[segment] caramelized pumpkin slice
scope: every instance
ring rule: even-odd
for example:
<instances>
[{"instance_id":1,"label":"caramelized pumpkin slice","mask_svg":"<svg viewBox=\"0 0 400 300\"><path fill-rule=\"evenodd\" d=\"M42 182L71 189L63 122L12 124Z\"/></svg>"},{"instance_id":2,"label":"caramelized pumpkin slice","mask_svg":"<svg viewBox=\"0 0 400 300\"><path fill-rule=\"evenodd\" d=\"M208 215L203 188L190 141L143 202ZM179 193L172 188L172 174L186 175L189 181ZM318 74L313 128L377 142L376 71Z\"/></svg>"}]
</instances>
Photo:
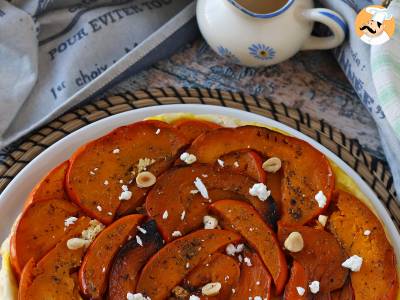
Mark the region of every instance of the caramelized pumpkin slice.
<instances>
[{"instance_id":1,"label":"caramelized pumpkin slice","mask_svg":"<svg viewBox=\"0 0 400 300\"><path fill-rule=\"evenodd\" d=\"M79 207L66 200L48 199L50 200L44 200L32 202L24 211L19 220L11 239L11 257L10 255L11 263L16 274L20 274L26 263L32 258L36 261L40 260L47 252L53 248L66 233L65 220L72 216L78 216L80 211Z\"/></svg>"},{"instance_id":2,"label":"caramelized pumpkin slice","mask_svg":"<svg viewBox=\"0 0 400 300\"><path fill-rule=\"evenodd\" d=\"M176 130L167 124L159 121L144 121L115 129L109 134L87 144L80 148L70 159L70 167L67 174L67 192L71 199L75 202L89 215L106 224L111 223L121 202L120 197L125 184L130 191L136 186L135 177L139 171L146 169L157 176L166 170L174 161L180 149L186 144L186 140L178 134ZM122 200L128 202L131 207L141 206L145 192L141 194L134 191L131 196L125 195ZM133 182L131 187L128 182Z\"/></svg>"},{"instance_id":3,"label":"caramelized pumpkin slice","mask_svg":"<svg viewBox=\"0 0 400 300\"><path fill-rule=\"evenodd\" d=\"M79 272L79 280L82 293L87 297L91 299L101 299L107 289L108 283L108 274L114 257L122 245L131 237L136 239L137 226L139 226L144 219L144 215L131 215L122 218L116 221L100 233L88 249Z\"/></svg>"},{"instance_id":4,"label":"caramelized pumpkin slice","mask_svg":"<svg viewBox=\"0 0 400 300\"><path fill-rule=\"evenodd\" d=\"M272 278L264 264L257 253L248 250L244 250L243 257L246 257L250 259L251 265L245 264L247 263L242 263L240 271L240 278L239 282L237 286L234 290L235 291L229 299L232 300L237 300L250 299L251 296L254 300L258 295L262 299L271 299Z\"/></svg>"},{"instance_id":5,"label":"caramelized pumpkin slice","mask_svg":"<svg viewBox=\"0 0 400 300\"><path fill-rule=\"evenodd\" d=\"M272 131L266 128L251 126L245 126L237 128L222 128L211 131L197 138L187 152L194 154L200 163L214 163L220 157L225 154L244 149L251 149L256 151L267 157L277 157L282 160L284 174L282 182L282 201L281 206L282 222L286 224L305 224L316 216L319 215L324 208L320 208L317 201L313 198L321 190L327 199L327 203L324 207L328 206L334 187L334 177L328 161L324 155L307 143L301 140Z\"/></svg>"},{"instance_id":6,"label":"caramelized pumpkin slice","mask_svg":"<svg viewBox=\"0 0 400 300\"><path fill-rule=\"evenodd\" d=\"M183 235L203 225L203 218L207 213L210 202L221 199L217 196L226 196L227 192L233 192L253 205L258 212L269 222L272 224L277 221L277 213L273 200L270 198L265 201L261 201L256 197L249 195L249 189L257 182L246 176L222 170L218 171L209 165L194 165L181 168L175 168L168 171L158 178L157 182L149 193L146 199L146 209L149 215L156 220L157 224L164 239L167 241L173 240L173 232L178 231ZM203 197L195 185L196 178L203 183L209 193L208 199Z\"/></svg>"},{"instance_id":7,"label":"caramelized pumpkin slice","mask_svg":"<svg viewBox=\"0 0 400 300\"><path fill-rule=\"evenodd\" d=\"M309 280L306 271L300 263L294 260L292 266L289 280L286 286L283 299L286 300L302 300L309 299L311 296L309 290ZM304 290L304 294L300 295L297 289L302 287Z\"/></svg>"},{"instance_id":8,"label":"caramelized pumpkin slice","mask_svg":"<svg viewBox=\"0 0 400 300\"><path fill-rule=\"evenodd\" d=\"M228 299L232 292L232 288L238 284L240 273L240 267L238 262L233 258L224 254L218 253L215 253L211 255L212 256L196 268L188 275L184 281L184 286L190 290L201 289L205 285L212 282L217 282L221 283L221 288L216 298L214 299Z\"/></svg>"},{"instance_id":9,"label":"caramelized pumpkin slice","mask_svg":"<svg viewBox=\"0 0 400 300\"><path fill-rule=\"evenodd\" d=\"M285 285L288 274L288 269L285 256L279 245L275 234L271 228L265 223L263 219L252 206L244 202L232 200L222 200L214 203L210 206L211 212L217 215L220 223L223 228L236 231L242 235L247 242L259 255L271 274L275 284L277 294L281 293Z\"/></svg>"},{"instance_id":10,"label":"caramelized pumpkin slice","mask_svg":"<svg viewBox=\"0 0 400 300\"><path fill-rule=\"evenodd\" d=\"M24 207L28 207L32 203L43 200L58 199L62 199L67 200L69 199L65 190L65 179L67 170L69 165L69 161L65 161L49 172L34 188L31 192L26 201Z\"/></svg>"},{"instance_id":11,"label":"caramelized pumpkin slice","mask_svg":"<svg viewBox=\"0 0 400 300\"><path fill-rule=\"evenodd\" d=\"M354 296L353 288L352 288L350 280L347 280L346 284L344 285L342 289L332 292L330 296L330 300L353 300L355 299Z\"/></svg>"},{"instance_id":12,"label":"caramelized pumpkin slice","mask_svg":"<svg viewBox=\"0 0 400 300\"><path fill-rule=\"evenodd\" d=\"M341 266L342 262L346 260L345 253L333 235L326 231L304 226L286 226L279 224L279 228L278 235L280 243L283 245L288 236L293 232L297 232L301 234L304 242L304 248L298 252L289 252L293 259L299 263L305 270L309 282L316 281L320 281L320 293L327 293L340 288L344 285L349 271ZM291 294L297 293L294 291L287 291Z\"/></svg>"},{"instance_id":13,"label":"caramelized pumpkin slice","mask_svg":"<svg viewBox=\"0 0 400 300\"><path fill-rule=\"evenodd\" d=\"M396 299L398 291L398 284L395 255L392 247L387 238L383 227L379 220L366 205L351 195L343 191L339 191L335 202L337 210L332 213L328 220L328 228L335 236L344 248L348 257L353 255L357 255L363 258L363 262L359 272L351 272L351 283L354 291L355 299L371 300L374 299ZM371 232L369 236L364 235L365 230L370 230Z\"/></svg>"},{"instance_id":14,"label":"caramelized pumpkin slice","mask_svg":"<svg viewBox=\"0 0 400 300\"><path fill-rule=\"evenodd\" d=\"M81 263L85 251L84 247L72 250L67 247L67 241L71 238L81 236L83 230L85 230L89 227L90 219L82 216L74 225L71 225L71 230L60 240L58 244L41 259L36 265L34 259L30 259L26 265L22 273L20 283L18 299L21 300L66 299L80 299L79 293L77 288L74 274Z\"/></svg>"},{"instance_id":15,"label":"caramelized pumpkin slice","mask_svg":"<svg viewBox=\"0 0 400 300\"><path fill-rule=\"evenodd\" d=\"M176 240L168 244L155 254L144 267L140 276L136 291L145 294L153 300L164 300L169 296L173 288L177 286L193 269L207 259L209 255L225 247L229 244L238 242L240 238L239 234L223 230L199 230Z\"/></svg>"},{"instance_id":16,"label":"caramelized pumpkin slice","mask_svg":"<svg viewBox=\"0 0 400 300\"><path fill-rule=\"evenodd\" d=\"M132 292L135 291L140 272L145 264L156 252L162 248L163 242L161 235L157 231L155 220L150 220L139 227L137 233L143 245L138 245L136 238L129 241L118 251L110 270L109 280L108 299L113 300L125 299L128 292Z\"/></svg>"},{"instance_id":17,"label":"caramelized pumpkin slice","mask_svg":"<svg viewBox=\"0 0 400 300\"><path fill-rule=\"evenodd\" d=\"M194 140L199 136L203 134L218 128L222 128L218 124L202 120L184 119L180 119L172 123L173 127L177 129L190 143Z\"/></svg>"},{"instance_id":18,"label":"caramelized pumpkin slice","mask_svg":"<svg viewBox=\"0 0 400 300\"><path fill-rule=\"evenodd\" d=\"M227 154L219 158L219 161L217 161L217 164L220 168L222 163L224 170L243 174L249 176L258 182L266 183L266 173L262 167L263 162L261 158L255 151L250 151L246 150L244 151L240 151Z\"/></svg>"}]
</instances>

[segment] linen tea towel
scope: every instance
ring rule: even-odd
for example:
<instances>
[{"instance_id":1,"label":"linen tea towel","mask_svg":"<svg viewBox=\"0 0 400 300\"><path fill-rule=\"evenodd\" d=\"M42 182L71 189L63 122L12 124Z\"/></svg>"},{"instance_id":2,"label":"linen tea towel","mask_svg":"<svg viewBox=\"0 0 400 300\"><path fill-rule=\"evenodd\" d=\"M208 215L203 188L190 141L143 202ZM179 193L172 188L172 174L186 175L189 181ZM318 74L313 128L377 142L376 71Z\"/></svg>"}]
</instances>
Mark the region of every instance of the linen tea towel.
<instances>
[{"instance_id":1,"label":"linen tea towel","mask_svg":"<svg viewBox=\"0 0 400 300\"><path fill-rule=\"evenodd\" d=\"M9 2L0 0L0 79L0 149L37 127L98 92L117 80L136 72L161 59L169 56L186 43L198 35L194 19L195 7L193 0L129 0L17 0Z\"/></svg>"}]
</instances>

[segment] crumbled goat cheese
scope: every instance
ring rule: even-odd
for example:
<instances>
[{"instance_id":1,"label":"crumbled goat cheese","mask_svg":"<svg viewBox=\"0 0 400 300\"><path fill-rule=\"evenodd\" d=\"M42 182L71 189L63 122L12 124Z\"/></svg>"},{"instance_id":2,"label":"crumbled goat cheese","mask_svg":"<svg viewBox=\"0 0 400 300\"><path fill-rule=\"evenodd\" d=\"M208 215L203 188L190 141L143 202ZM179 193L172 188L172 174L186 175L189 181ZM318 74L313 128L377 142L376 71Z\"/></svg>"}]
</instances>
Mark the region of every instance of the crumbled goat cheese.
<instances>
[{"instance_id":1,"label":"crumbled goat cheese","mask_svg":"<svg viewBox=\"0 0 400 300\"><path fill-rule=\"evenodd\" d=\"M140 158L138 163L137 166L137 172L139 173L143 171L146 171L148 167L154 163L155 163L155 161L154 159L146 158Z\"/></svg>"},{"instance_id":2,"label":"crumbled goat cheese","mask_svg":"<svg viewBox=\"0 0 400 300\"><path fill-rule=\"evenodd\" d=\"M158 128L156 131L156 135L158 135L159 134L161 130Z\"/></svg>"},{"instance_id":3,"label":"crumbled goat cheese","mask_svg":"<svg viewBox=\"0 0 400 300\"><path fill-rule=\"evenodd\" d=\"M202 181L199 177L196 177L196 181L195 179L194 184L199 191L203 198L208 199L209 199L209 197L207 189Z\"/></svg>"},{"instance_id":4,"label":"crumbled goat cheese","mask_svg":"<svg viewBox=\"0 0 400 300\"><path fill-rule=\"evenodd\" d=\"M187 164L193 164L197 159L195 155L187 153L188 152L185 152L180 155L180 159L186 163Z\"/></svg>"},{"instance_id":5,"label":"crumbled goat cheese","mask_svg":"<svg viewBox=\"0 0 400 300\"><path fill-rule=\"evenodd\" d=\"M199 193L199 190L191 190L190 192L191 194L195 194Z\"/></svg>"},{"instance_id":6,"label":"crumbled goat cheese","mask_svg":"<svg viewBox=\"0 0 400 300\"><path fill-rule=\"evenodd\" d=\"M234 256L236 252L236 248L233 244L229 244L228 246L227 244L226 251L227 255Z\"/></svg>"},{"instance_id":7,"label":"crumbled goat cheese","mask_svg":"<svg viewBox=\"0 0 400 300\"><path fill-rule=\"evenodd\" d=\"M64 226L67 227L74 224L78 219L77 217L72 216L64 220Z\"/></svg>"},{"instance_id":8,"label":"crumbled goat cheese","mask_svg":"<svg viewBox=\"0 0 400 300\"><path fill-rule=\"evenodd\" d=\"M120 149L117 148L112 151L113 154L117 154L120 153Z\"/></svg>"},{"instance_id":9,"label":"crumbled goat cheese","mask_svg":"<svg viewBox=\"0 0 400 300\"><path fill-rule=\"evenodd\" d=\"M165 210L162 217L163 219L167 219L168 217L168 212L169 211Z\"/></svg>"},{"instance_id":10,"label":"crumbled goat cheese","mask_svg":"<svg viewBox=\"0 0 400 300\"><path fill-rule=\"evenodd\" d=\"M95 239L94 238L106 227L103 224L96 220L92 220L89 222L89 226L86 230L82 231L82 238L91 242Z\"/></svg>"},{"instance_id":11,"label":"crumbled goat cheese","mask_svg":"<svg viewBox=\"0 0 400 300\"><path fill-rule=\"evenodd\" d=\"M204 229L215 229L218 225L218 220L214 217L206 215L203 218Z\"/></svg>"},{"instance_id":12,"label":"crumbled goat cheese","mask_svg":"<svg viewBox=\"0 0 400 300\"><path fill-rule=\"evenodd\" d=\"M256 296L255 295L254 300L263 300L261 296Z\"/></svg>"},{"instance_id":13,"label":"crumbled goat cheese","mask_svg":"<svg viewBox=\"0 0 400 300\"><path fill-rule=\"evenodd\" d=\"M174 231L172 234L173 237L178 237L182 236L182 233L179 231Z\"/></svg>"},{"instance_id":14,"label":"crumbled goat cheese","mask_svg":"<svg viewBox=\"0 0 400 300\"><path fill-rule=\"evenodd\" d=\"M137 244L138 244L143 247L143 243L141 238L137 235L136 236L136 240Z\"/></svg>"},{"instance_id":15,"label":"crumbled goat cheese","mask_svg":"<svg viewBox=\"0 0 400 300\"><path fill-rule=\"evenodd\" d=\"M189 269L190 267L190 266L189 262L187 262L185 267L187 268L185 269Z\"/></svg>"},{"instance_id":16,"label":"crumbled goat cheese","mask_svg":"<svg viewBox=\"0 0 400 300\"><path fill-rule=\"evenodd\" d=\"M234 167L237 168L239 167L239 165L238 161L235 161L234 163Z\"/></svg>"},{"instance_id":17,"label":"crumbled goat cheese","mask_svg":"<svg viewBox=\"0 0 400 300\"><path fill-rule=\"evenodd\" d=\"M316 294L319 292L320 288L320 282L318 281L313 281L309 286L311 293Z\"/></svg>"},{"instance_id":18,"label":"crumbled goat cheese","mask_svg":"<svg viewBox=\"0 0 400 300\"><path fill-rule=\"evenodd\" d=\"M297 293L301 296L303 296L305 293L305 289L302 287L296 287Z\"/></svg>"},{"instance_id":19,"label":"crumbled goat cheese","mask_svg":"<svg viewBox=\"0 0 400 300\"><path fill-rule=\"evenodd\" d=\"M272 192L268 190L266 185L262 183L257 183L253 185L249 190L250 195L258 197L261 201L263 201L267 200L271 193Z\"/></svg>"},{"instance_id":20,"label":"crumbled goat cheese","mask_svg":"<svg viewBox=\"0 0 400 300\"><path fill-rule=\"evenodd\" d=\"M325 227L328 219L328 216L324 215L319 215L318 218L318 222L324 227Z\"/></svg>"},{"instance_id":21,"label":"crumbled goat cheese","mask_svg":"<svg viewBox=\"0 0 400 300\"><path fill-rule=\"evenodd\" d=\"M186 213L186 211L182 211L180 219L183 220L184 220Z\"/></svg>"},{"instance_id":22,"label":"crumbled goat cheese","mask_svg":"<svg viewBox=\"0 0 400 300\"><path fill-rule=\"evenodd\" d=\"M217 161L220 166L223 167L224 167L224 161L220 159L217 160Z\"/></svg>"},{"instance_id":23,"label":"crumbled goat cheese","mask_svg":"<svg viewBox=\"0 0 400 300\"><path fill-rule=\"evenodd\" d=\"M127 189L129 188L125 185L124 185L120 188L122 188L122 191L119 197L119 200L127 200L131 199L132 196L132 192Z\"/></svg>"},{"instance_id":24,"label":"crumbled goat cheese","mask_svg":"<svg viewBox=\"0 0 400 300\"><path fill-rule=\"evenodd\" d=\"M133 294L133 293L128 292L127 295L127 300L151 300L151 298L149 297L147 297L140 293Z\"/></svg>"},{"instance_id":25,"label":"crumbled goat cheese","mask_svg":"<svg viewBox=\"0 0 400 300\"><path fill-rule=\"evenodd\" d=\"M233 256L237 253L239 253L243 251L244 249L244 244L239 244L235 247L233 244L228 244L230 245L227 245L226 249L226 253L231 256Z\"/></svg>"},{"instance_id":26,"label":"crumbled goat cheese","mask_svg":"<svg viewBox=\"0 0 400 300\"><path fill-rule=\"evenodd\" d=\"M112 212L108 212L106 213L110 216L112 216Z\"/></svg>"},{"instance_id":27,"label":"crumbled goat cheese","mask_svg":"<svg viewBox=\"0 0 400 300\"><path fill-rule=\"evenodd\" d=\"M104 182L104 185L108 185L109 183L108 179L107 181L106 179Z\"/></svg>"},{"instance_id":28,"label":"crumbled goat cheese","mask_svg":"<svg viewBox=\"0 0 400 300\"><path fill-rule=\"evenodd\" d=\"M354 255L352 256L342 263L342 267L350 269L352 272L356 272L360 271L362 265L363 259L363 258L356 255Z\"/></svg>"},{"instance_id":29,"label":"crumbled goat cheese","mask_svg":"<svg viewBox=\"0 0 400 300\"><path fill-rule=\"evenodd\" d=\"M363 234L365 235L363 236L368 236L372 233L371 232L370 230L365 230Z\"/></svg>"},{"instance_id":30,"label":"crumbled goat cheese","mask_svg":"<svg viewBox=\"0 0 400 300\"><path fill-rule=\"evenodd\" d=\"M244 258L244 263L249 267L251 267L252 266L251 259L247 257Z\"/></svg>"},{"instance_id":31,"label":"crumbled goat cheese","mask_svg":"<svg viewBox=\"0 0 400 300\"><path fill-rule=\"evenodd\" d=\"M101 212L102 210L102 208L99 204L97 207L97 210Z\"/></svg>"},{"instance_id":32,"label":"crumbled goat cheese","mask_svg":"<svg viewBox=\"0 0 400 300\"><path fill-rule=\"evenodd\" d=\"M318 203L318 205L320 208L324 208L325 207L327 202L327 198L326 197L322 191L320 191L315 195L315 199Z\"/></svg>"},{"instance_id":33,"label":"crumbled goat cheese","mask_svg":"<svg viewBox=\"0 0 400 300\"><path fill-rule=\"evenodd\" d=\"M137 228L141 233L146 234L147 232L145 229L140 226L137 226Z\"/></svg>"},{"instance_id":34,"label":"crumbled goat cheese","mask_svg":"<svg viewBox=\"0 0 400 300\"><path fill-rule=\"evenodd\" d=\"M195 295L191 295L189 298L189 300L200 300L200 298L199 297Z\"/></svg>"},{"instance_id":35,"label":"crumbled goat cheese","mask_svg":"<svg viewBox=\"0 0 400 300\"><path fill-rule=\"evenodd\" d=\"M244 249L244 244L238 244L236 247L236 253L239 253L243 251Z\"/></svg>"}]
</instances>

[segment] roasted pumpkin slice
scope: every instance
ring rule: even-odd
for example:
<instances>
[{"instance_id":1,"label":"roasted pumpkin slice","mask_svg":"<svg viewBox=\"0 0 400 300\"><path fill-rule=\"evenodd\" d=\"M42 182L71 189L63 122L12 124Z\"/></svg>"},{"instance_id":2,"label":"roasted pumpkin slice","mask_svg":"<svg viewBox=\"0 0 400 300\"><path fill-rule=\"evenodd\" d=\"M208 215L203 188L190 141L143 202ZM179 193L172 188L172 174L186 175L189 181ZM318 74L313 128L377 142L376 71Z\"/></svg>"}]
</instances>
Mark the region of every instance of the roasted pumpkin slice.
<instances>
[{"instance_id":1,"label":"roasted pumpkin slice","mask_svg":"<svg viewBox=\"0 0 400 300\"><path fill-rule=\"evenodd\" d=\"M298 252L288 252L293 258L297 262L304 268L307 278L309 282L316 281L320 281L320 293L330 293L330 292L340 288L344 285L349 271L340 265L346 260L346 256L343 250L335 238L332 234L323 230L313 228L304 226L289 226L279 225L278 235L281 245L283 245L285 241L292 232L297 232L301 234L304 244L304 246L302 250ZM297 291L288 291L288 294L295 294Z\"/></svg>"},{"instance_id":2,"label":"roasted pumpkin slice","mask_svg":"<svg viewBox=\"0 0 400 300\"><path fill-rule=\"evenodd\" d=\"M43 200L56 199L61 199L68 200L67 194L65 190L65 179L67 170L69 165L69 161L65 161L49 172L34 188L31 192L27 199L25 203L25 208L31 203Z\"/></svg>"},{"instance_id":3,"label":"roasted pumpkin slice","mask_svg":"<svg viewBox=\"0 0 400 300\"><path fill-rule=\"evenodd\" d=\"M224 155L218 159L216 164L221 168L234 172L243 174L249 176L255 180L262 183L266 183L266 173L262 167L263 162L261 158L255 151L251 151L245 150L231 153Z\"/></svg>"},{"instance_id":4,"label":"roasted pumpkin slice","mask_svg":"<svg viewBox=\"0 0 400 300\"><path fill-rule=\"evenodd\" d=\"M197 161L201 163L215 163L218 158L228 153L244 149L251 149L256 151L267 157L277 157L281 159L283 163L283 169L284 175L282 181L282 201L281 206L282 222L286 224L305 224L319 214L329 203L334 187L334 177L328 161L324 155L307 143L298 139L275 132L265 128L250 126L244 126L237 128L223 128L214 130L202 135L194 141L192 145L187 151L197 157ZM326 198L326 203L318 202L314 199L320 191Z\"/></svg>"},{"instance_id":5,"label":"roasted pumpkin slice","mask_svg":"<svg viewBox=\"0 0 400 300\"><path fill-rule=\"evenodd\" d=\"M263 201L249 194L249 190L256 182L249 177L222 170L218 171L209 165L194 165L181 168L175 168L168 171L158 178L157 182L149 193L146 199L146 209L149 215L155 219L162 235L167 242L174 238L173 234L177 232L183 235L202 226L203 222L203 218L207 213L210 202L221 199L217 196L226 196L227 192L232 192L251 203L255 208L266 220L272 224L276 222L277 216L275 204L271 198ZM199 191L200 185L204 185L203 191ZM205 188L208 195L205 195Z\"/></svg>"},{"instance_id":6,"label":"roasted pumpkin slice","mask_svg":"<svg viewBox=\"0 0 400 300\"><path fill-rule=\"evenodd\" d=\"M191 291L196 289L200 290L205 284L219 282L221 285L221 289L215 299L229 299L232 292L232 288L238 284L240 273L240 267L238 261L231 257L217 252L211 255L211 257L193 270L184 280L184 287Z\"/></svg>"},{"instance_id":7,"label":"roasted pumpkin slice","mask_svg":"<svg viewBox=\"0 0 400 300\"><path fill-rule=\"evenodd\" d=\"M79 281L82 293L87 297L91 299L101 299L105 292L108 286L108 274L113 260L118 251L129 238L133 238L140 244L140 240L136 238L137 228L144 219L144 215L131 215L119 219L101 232L90 246L88 249L79 271Z\"/></svg>"},{"instance_id":8,"label":"roasted pumpkin slice","mask_svg":"<svg viewBox=\"0 0 400 300\"><path fill-rule=\"evenodd\" d=\"M272 278L264 264L257 253L248 250L244 250L243 257L246 257L250 260L242 264L240 270L240 278L239 282L235 288L234 287L234 292L229 299L232 300L255 299L256 296L261 297L261 299L271 299Z\"/></svg>"},{"instance_id":9,"label":"roasted pumpkin slice","mask_svg":"<svg viewBox=\"0 0 400 300\"><path fill-rule=\"evenodd\" d=\"M32 258L38 262L47 252L53 248L66 233L69 228L65 224L65 220L71 217L77 217L80 212L80 208L67 200L59 199L51 199L32 202L24 211L19 220L11 239L10 252L11 263L16 274L20 274L26 263Z\"/></svg>"},{"instance_id":10,"label":"roasted pumpkin slice","mask_svg":"<svg viewBox=\"0 0 400 300\"><path fill-rule=\"evenodd\" d=\"M153 300L164 300L169 296L173 288L177 286L190 272L208 258L209 255L225 247L229 244L238 242L241 236L230 231L216 230L202 230L196 231L188 235L173 241L165 246L150 259L143 269L138 282L136 291L145 294Z\"/></svg>"},{"instance_id":11,"label":"roasted pumpkin slice","mask_svg":"<svg viewBox=\"0 0 400 300\"><path fill-rule=\"evenodd\" d=\"M63 299L80 299L79 292L76 285L76 273L81 263L85 251L84 247L72 250L67 247L67 241L71 238L81 236L82 232L89 227L90 219L86 217L80 217L76 222L61 240L59 240L57 245L51 250L36 264L32 257L24 268L21 276L18 299L21 300L35 300L52 299L56 300Z\"/></svg>"},{"instance_id":12,"label":"roasted pumpkin slice","mask_svg":"<svg viewBox=\"0 0 400 300\"><path fill-rule=\"evenodd\" d=\"M291 269L290 276L289 280L285 288L283 300L302 300L309 299L311 296L309 290L309 280L304 267L297 261L293 261L293 264Z\"/></svg>"},{"instance_id":13,"label":"roasted pumpkin slice","mask_svg":"<svg viewBox=\"0 0 400 300\"><path fill-rule=\"evenodd\" d=\"M328 228L334 234L345 250L348 257L357 255L363 259L362 265L360 271L356 272L351 272L351 283L354 291L355 299L371 300L374 299L396 299L398 291L398 283L395 257L393 249L386 236L384 228L378 219L370 209L358 199L343 191L339 191L334 204L336 209L328 219ZM368 236L366 232L370 233Z\"/></svg>"},{"instance_id":14,"label":"roasted pumpkin slice","mask_svg":"<svg viewBox=\"0 0 400 300\"><path fill-rule=\"evenodd\" d=\"M145 121L118 128L106 135L81 147L70 159L70 165L67 175L66 187L69 196L75 202L90 216L95 218L106 224L111 224L116 212L122 201L129 202L130 207L141 206L144 194L140 197L136 191L132 193L132 188L136 187L135 178L138 172L147 169L157 176L166 170L174 161L180 149L186 144L186 140L173 128L165 123L157 121Z\"/></svg>"},{"instance_id":15,"label":"roasted pumpkin slice","mask_svg":"<svg viewBox=\"0 0 400 300\"><path fill-rule=\"evenodd\" d=\"M138 227L137 235L142 245L138 244L137 238L129 240L118 252L110 270L109 280L108 299L113 300L125 299L128 292L132 292L135 291L140 272L145 264L163 245L163 241L161 236L157 230L156 224L154 220L151 220Z\"/></svg>"},{"instance_id":16,"label":"roasted pumpkin slice","mask_svg":"<svg viewBox=\"0 0 400 300\"><path fill-rule=\"evenodd\" d=\"M281 293L284 287L288 274L288 269L285 256L278 242L275 234L271 228L267 225L263 219L252 206L242 201L228 200L223 200L213 203L210 207L211 212L218 216L218 219L223 229L238 231L247 242L259 255L271 274L275 284L277 294Z\"/></svg>"},{"instance_id":17,"label":"roasted pumpkin slice","mask_svg":"<svg viewBox=\"0 0 400 300\"><path fill-rule=\"evenodd\" d=\"M351 285L351 281L349 280L348 280L342 289L332 292L330 296L330 300L354 300L354 293Z\"/></svg>"},{"instance_id":18,"label":"roasted pumpkin slice","mask_svg":"<svg viewBox=\"0 0 400 300\"><path fill-rule=\"evenodd\" d=\"M182 135L186 137L186 138L190 143L202 134L218 128L222 128L218 124L202 120L184 119L180 119L178 120L173 122L172 124Z\"/></svg>"}]
</instances>

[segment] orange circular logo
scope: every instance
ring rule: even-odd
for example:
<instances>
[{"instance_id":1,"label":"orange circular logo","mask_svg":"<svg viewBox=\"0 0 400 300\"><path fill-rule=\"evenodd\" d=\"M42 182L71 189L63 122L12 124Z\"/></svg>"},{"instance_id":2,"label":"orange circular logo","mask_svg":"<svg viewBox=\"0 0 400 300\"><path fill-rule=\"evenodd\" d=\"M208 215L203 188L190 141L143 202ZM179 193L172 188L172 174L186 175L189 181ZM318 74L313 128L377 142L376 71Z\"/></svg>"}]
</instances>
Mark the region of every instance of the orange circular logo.
<instances>
[{"instance_id":1,"label":"orange circular logo","mask_svg":"<svg viewBox=\"0 0 400 300\"><path fill-rule=\"evenodd\" d=\"M377 5L371 5L361 10L358 15L355 21L355 29L357 34L362 41L370 45L380 45L388 42L393 35L395 31L395 20L393 16L385 7Z\"/></svg>"}]
</instances>

